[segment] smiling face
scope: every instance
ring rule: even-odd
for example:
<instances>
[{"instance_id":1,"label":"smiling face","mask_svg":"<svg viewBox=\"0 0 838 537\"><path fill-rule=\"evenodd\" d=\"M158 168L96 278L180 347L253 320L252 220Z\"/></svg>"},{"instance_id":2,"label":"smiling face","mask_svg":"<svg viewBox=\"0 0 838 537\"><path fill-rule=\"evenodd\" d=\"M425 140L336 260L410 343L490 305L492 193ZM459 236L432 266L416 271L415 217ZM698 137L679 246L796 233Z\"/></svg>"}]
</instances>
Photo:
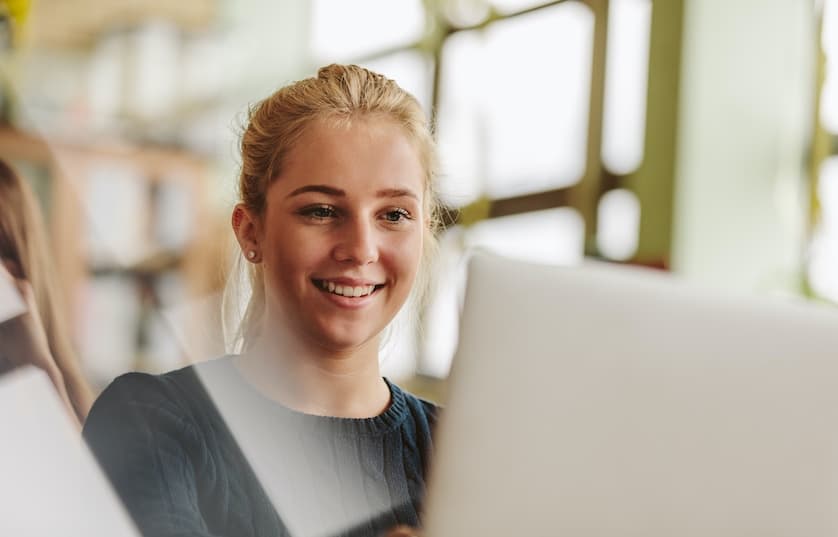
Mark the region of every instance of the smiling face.
<instances>
[{"instance_id":1,"label":"smiling face","mask_svg":"<svg viewBox=\"0 0 838 537\"><path fill-rule=\"evenodd\" d=\"M424 172L416 150L400 127L391 120L369 117L355 120L348 125L322 120L314 120L288 154L281 173L268 188L264 213L257 226L256 239L264 274L267 328L274 322L282 322L307 344L338 352L377 347L379 335L405 302L413 285L421 258L426 220L424 205Z\"/></svg>"}]
</instances>

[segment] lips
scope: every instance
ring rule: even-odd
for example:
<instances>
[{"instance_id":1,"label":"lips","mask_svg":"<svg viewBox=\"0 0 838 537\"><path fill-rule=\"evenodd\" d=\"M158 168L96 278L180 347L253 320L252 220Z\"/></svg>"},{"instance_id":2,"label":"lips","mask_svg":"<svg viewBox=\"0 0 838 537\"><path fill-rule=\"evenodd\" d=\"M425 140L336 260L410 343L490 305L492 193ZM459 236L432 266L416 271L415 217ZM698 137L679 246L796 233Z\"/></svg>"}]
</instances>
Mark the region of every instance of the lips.
<instances>
[{"instance_id":1,"label":"lips","mask_svg":"<svg viewBox=\"0 0 838 537\"><path fill-rule=\"evenodd\" d=\"M359 298L371 295L384 286L383 284L377 284L362 282L348 282L344 280L336 280L314 279L311 281L321 290L332 294L348 298Z\"/></svg>"}]
</instances>

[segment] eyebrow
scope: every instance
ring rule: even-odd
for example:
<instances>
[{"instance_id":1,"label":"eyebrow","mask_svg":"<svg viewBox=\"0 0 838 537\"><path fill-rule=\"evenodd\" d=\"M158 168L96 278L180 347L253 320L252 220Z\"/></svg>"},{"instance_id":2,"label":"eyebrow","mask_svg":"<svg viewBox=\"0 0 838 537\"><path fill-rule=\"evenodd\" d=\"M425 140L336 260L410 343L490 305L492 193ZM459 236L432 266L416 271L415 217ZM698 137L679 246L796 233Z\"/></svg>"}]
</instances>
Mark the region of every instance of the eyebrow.
<instances>
[{"instance_id":1,"label":"eyebrow","mask_svg":"<svg viewBox=\"0 0 838 537\"><path fill-rule=\"evenodd\" d=\"M418 197L413 191L406 189L385 189L377 191L376 195L381 198L384 197L392 198L405 197L409 197L414 199L418 201Z\"/></svg>"},{"instance_id":2,"label":"eyebrow","mask_svg":"<svg viewBox=\"0 0 838 537\"><path fill-rule=\"evenodd\" d=\"M325 185L307 185L296 189L288 195L289 198L309 192L316 192L338 197L345 197L346 193L343 190Z\"/></svg>"},{"instance_id":3,"label":"eyebrow","mask_svg":"<svg viewBox=\"0 0 838 537\"><path fill-rule=\"evenodd\" d=\"M288 197L293 197L310 192L315 192L337 197L345 197L346 193L344 190L326 185L307 185L296 189L289 194ZM386 198L409 197L418 200L418 196L410 190L394 188L392 189L383 189L376 192L376 196L380 198Z\"/></svg>"}]
</instances>

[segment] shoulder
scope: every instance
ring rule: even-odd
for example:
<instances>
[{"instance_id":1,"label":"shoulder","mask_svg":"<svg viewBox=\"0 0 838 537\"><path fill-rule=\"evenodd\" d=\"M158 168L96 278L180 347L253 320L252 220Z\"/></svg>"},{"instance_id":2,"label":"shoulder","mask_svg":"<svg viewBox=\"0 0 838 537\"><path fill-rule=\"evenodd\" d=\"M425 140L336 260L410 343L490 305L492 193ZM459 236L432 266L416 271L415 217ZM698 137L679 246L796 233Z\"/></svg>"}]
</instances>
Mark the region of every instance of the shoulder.
<instances>
[{"instance_id":1,"label":"shoulder","mask_svg":"<svg viewBox=\"0 0 838 537\"><path fill-rule=\"evenodd\" d=\"M415 409L415 412L425 415L429 420L436 421L441 410L440 406L426 399L417 396L409 392L405 392L406 400L409 407Z\"/></svg>"},{"instance_id":2,"label":"shoulder","mask_svg":"<svg viewBox=\"0 0 838 537\"><path fill-rule=\"evenodd\" d=\"M211 368L216 366L203 364L198 366L189 366L159 375L132 372L117 377L102 393L95 402L85 423L84 430L86 435L98 430L105 432L112 427L123 427L136 426L140 424L158 426L166 425L180 429L199 427L201 422L211 417L212 413L207 411L212 407L212 403L197 372L205 367Z\"/></svg>"},{"instance_id":3,"label":"shoulder","mask_svg":"<svg viewBox=\"0 0 838 537\"><path fill-rule=\"evenodd\" d=\"M191 366L159 375L143 373L129 373L119 376L106 388L95 402L84 424L82 435L102 465L113 475L119 474L127 456L151 465L156 453L180 454L190 460L203 461L207 455L206 446L216 438L216 431L222 430L220 418L197 373L201 366Z\"/></svg>"},{"instance_id":4,"label":"shoulder","mask_svg":"<svg viewBox=\"0 0 838 537\"><path fill-rule=\"evenodd\" d=\"M111 407L148 407L162 410L187 404L190 396L196 396L199 392L200 384L197 380L193 365L182 369L159 375L133 372L124 374L116 378L102 393L97 399L91 412Z\"/></svg>"},{"instance_id":5,"label":"shoulder","mask_svg":"<svg viewBox=\"0 0 838 537\"><path fill-rule=\"evenodd\" d=\"M395 383L388 381L389 382L395 398L402 399L407 413L416 422L420 424L426 424L431 429L433 429L438 419L441 409L438 405L426 399L420 397L402 388Z\"/></svg>"}]
</instances>

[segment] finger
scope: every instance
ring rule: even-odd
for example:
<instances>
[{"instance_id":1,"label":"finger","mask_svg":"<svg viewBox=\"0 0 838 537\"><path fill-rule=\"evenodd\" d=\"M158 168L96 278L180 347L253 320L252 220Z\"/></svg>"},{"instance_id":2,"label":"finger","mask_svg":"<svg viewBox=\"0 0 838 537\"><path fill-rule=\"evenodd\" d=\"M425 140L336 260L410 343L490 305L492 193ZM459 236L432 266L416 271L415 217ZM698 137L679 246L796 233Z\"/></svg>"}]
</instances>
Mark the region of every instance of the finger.
<instances>
[{"instance_id":1,"label":"finger","mask_svg":"<svg viewBox=\"0 0 838 537\"><path fill-rule=\"evenodd\" d=\"M391 529L385 534L385 537L421 537L417 529L412 527L401 525L403 526L398 526Z\"/></svg>"}]
</instances>

